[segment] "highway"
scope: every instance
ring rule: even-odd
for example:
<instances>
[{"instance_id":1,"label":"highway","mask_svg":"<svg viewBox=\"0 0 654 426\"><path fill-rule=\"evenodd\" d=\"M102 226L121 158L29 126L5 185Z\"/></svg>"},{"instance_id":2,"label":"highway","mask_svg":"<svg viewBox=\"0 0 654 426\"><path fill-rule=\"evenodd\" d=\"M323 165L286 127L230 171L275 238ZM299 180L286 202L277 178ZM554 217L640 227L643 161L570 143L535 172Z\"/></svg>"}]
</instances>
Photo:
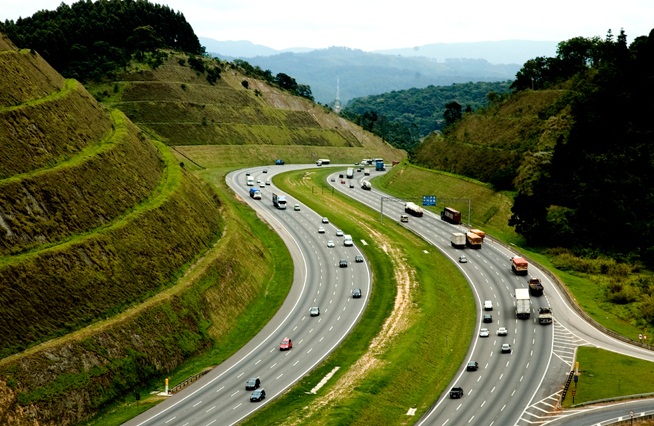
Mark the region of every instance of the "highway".
<instances>
[{"instance_id":1,"label":"highway","mask_svg":"<svg viewBox=\"0 0 654 426\"><path fill-rule=\"evenodd\" d=\"M467 231L465 226L446 223L436 214L427 211L423 217L409 217L408 223L401 224L427 241L456 263L471 285L477 306L476 328L473 336L449 336L471 340L468 354L450 385L463 387L465 395L460 399L449 399L449 388L441 395L434 395L435 403L416 424L423 425L474 425L597 424L599 420L588 423L591 416L618 417L624 415L624 408L603 411L593 410L559 411L558 406L562 385L574 362L574 349L581 345L591 345L654 361L654 353L606 336L580 318L544 272L529 264L529 275L541 278L545 287L544 296L532 297L532 317L528 320L516 320L514 289L527 287L527 277L512 274L509 259L517 253L487 236L480 250L453 248L450 243L451 233ZM258 335L236 354L193 385L128 423L132 425L186 425L235 424L268 403L307 373L328 355L355 325L367 302L371 284L367 261L357 265L353 260L361 252L355 247L343 247L342 237L336 237L334 224L322 224L320 217L287 194L287 210L273 208L271 199L275 186L264 182L278 172L315 167L310 165L294 165L249 168L230 173L227 182L237 195L250 205L279 233L289 249L295 265L293 286L283 306ZM404 203L377 190L363 190L360 183L382 173L373 171L369 177L358 171L352 180L338 177L344 170L331 175L325 183L378 211L383 204L383 220L398 222L404 211ZM260 377L267 399L258 403L249 403L250 392L243 388L248 377ZM253 200L247 195L246 172L262 182L262 200ZM536 320L537 307L552 305L555 320L553 325L539 325ZM279 352L279 342L286 336L293 338L294 348L286 352ZM352 287L362 287L363 299L351 299ZM322 315L311 318L308 313L310 306L320 306ZM478 361L478 371L466 371L467 361ZM500 353L502 342L511 344L511 353ZM493 311L483 311L484 300L493 301ZM482 313L492 313L492 323L482 323ZM498 327L508 328L508 336L496 336ZM490 329L490 337L479 337L480 328ZM339 259L349 260L348 268L337 267ZM462 253L468 258L467 264L457 262ZM327 248L327 240L334 240L335 248ZM325 234L318 234L318 226L325 226ZM295 203L300 204L299 212L292 209Z\"/></svg>"},{"instance_id":2,"label":"highway","mask_svg":"<svg viewBox=\"0 0 654 426\"><path fill-rule=\"evenodd\" d=\"M474 336L449 336L449 338L463 338L472 340L466 359L450 385L464 388L464 396L460 399L449 399L449 387L427 414L417 422L422 425L499 425L518 424L523 412L539 389L552 358L553 332L552 326L542 326L535 322L536 315L532 313L531 320L519 320L515 318L514 297L515 288L527 288L527 279L523 276L517 276L511 271L510 258L516 254L486 237L481 250L452 248L450 237L453 232L466 232L465 226L445 223L435 214L426 211L423 217L409 216L409 222L401 224L436 247L458 265L472 287L478 309ZM384 219L400 223L400 214L404 214L404 203L376 190L362 190L361 181L378 176L381 172L371 171L371 176L363 176L363 172L355 172L354 187L350 188L348 179L343 180L338 176L345 171L340 171L328 177L328 183L338 190L379 211L384 197L383 209ZM466 371L467 361L478 361L479 371ZM482 313L492 313L492 323L482 323ZM510 343L512 353L501 353L501 343ZM492 300L493 311L483 311L484 300ZM498 327L507 327L508 336L496 336ZM490 337L478 337L480 328L489 328ZM463 254L468 258L468 263L458 263L458 257ZM538 271L532 270L531 274L536 275Z\"/></svg>"},{"instance_id":3,"label":"highway","mask_svg":"<svg viewBox=\"0 0 654 426\"><path fill-rule=\"evenodd\" d=\"M449 236L454 232L465 232L467 227L443 222L438 215L428 212L422 217L409 216L409 223L400 223L400 215L405 213L404 202L375 189L363 190L360 183L384 172L371 171L371 176L363 176L362 172L355 172L352 189L348 178L344 184L339 177L342 171L329 176L327 183L341 192L378 211L383 208L383 220L393 220L411 230L436 247L458 265L472 287L478 308L477 329L465 360L450 386L461 386L465 393L462 399L449 399L449 387L417 425L493 425L574 424L598 424L598 419L625 416L623 403L612 410L589 409L561 411L559 405L562 387L569 372L573 369L575 348L582 345L593 346L654 362L654 352L629 344L606 335L587 322L572 308L560 289L541 271L529 264L529 275L541 278L545 287L544 296L532 297L532 318L528 320L516 320L514 310L514 288L527 287L527 278L515 276L511 271L509 258L517 254L487 236L480 250L452 248ZM541 326L535 321L538 306L552 306L554 313L554 324ZM492 300L494 305L492 325L481 322L483 300ZM480 364L478 372L468 372L465 368L468 361L476 361ZM498 326L508 327L508 337L497 337L494 333ZM505 342L511 344L511 355L500 353L499 346ZM489 328L491 335L487 338L477 337L481 327ZM468 263L458 263L458 257L463 253L468 259Z\"/></svg>"},{"instance_id":4,"label":"highway","mask_svg":"<svg viewBox=\"0 0 654 426\"><path fill-rule=\"evenodd\" d=\"M363 255L356 246L345 247L333 224L321 222L322 218L286 194L288 207L281 211L272 205L272 192L281 193L272 185L265 185L266 180L278 172L308 167L308 165L248 168L231 173L227 176L227 182L237 195L250 205L279 233L291 252L295 267L292 288L282 307L268 324L241 350L193 384L155 407L130 421L127 425L222 425L235 424L282 393L322 361L347 335L359 319L367 303L370 294L371 278L367 262L355 263L355 255ZM251 377L259 377L267 396L262 402L249 402L251 391L245 391L245 383ZM255 183L262 193L262 200L254 200L248 196L247 173L265 183ZM280 343L284 337L292 338L293 348L287 351L280 351ZM353 288L361 288L363 297L356 299L351 297ZM311 317L308 310L314 306L320 307L320 315ZM347 260L348 267L338 267L341 259ZM334 240L334 248L327 247L327 240ZM324 227L325 233L317 233L320 226ZM300 204L300 211L294 209L294 204Z\"/></svg>"}]
</instances>

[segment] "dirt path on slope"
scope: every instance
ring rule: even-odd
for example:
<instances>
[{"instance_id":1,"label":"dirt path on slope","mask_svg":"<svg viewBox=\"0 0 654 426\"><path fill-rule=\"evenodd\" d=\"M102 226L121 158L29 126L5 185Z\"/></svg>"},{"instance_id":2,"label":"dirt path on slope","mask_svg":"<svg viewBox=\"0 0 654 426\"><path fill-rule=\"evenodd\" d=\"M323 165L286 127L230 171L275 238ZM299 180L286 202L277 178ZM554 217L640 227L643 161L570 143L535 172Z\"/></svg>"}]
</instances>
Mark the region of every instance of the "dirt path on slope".
<instances>
[{"instance_id":1,"label":"dirt path on slope","mask_svg":"<svg viewBox=\"0 0 654 426\"><path fill-rule=\"evenodd\" d=\"M302 413L303 420L298 420L293 424L299 424L326 406L332 404L336 401L351 397L353 390L363 379L369 373L374 369L382 367L383 363L379 355L383 354L391 344L395 336L404 331L410 324L408 317L412 304L412 297L411 290L417 286L413 270L409 268L401 251L393 246L389 238L368 228L369 234L380 243L381 248L390 256L392 260L395 278L397 282L397 293L393 310L379 333L372 341L368 349L359 359L336 383L326 395L318 398L307 407L306 412Z\"/></svg>"}]
</instances>

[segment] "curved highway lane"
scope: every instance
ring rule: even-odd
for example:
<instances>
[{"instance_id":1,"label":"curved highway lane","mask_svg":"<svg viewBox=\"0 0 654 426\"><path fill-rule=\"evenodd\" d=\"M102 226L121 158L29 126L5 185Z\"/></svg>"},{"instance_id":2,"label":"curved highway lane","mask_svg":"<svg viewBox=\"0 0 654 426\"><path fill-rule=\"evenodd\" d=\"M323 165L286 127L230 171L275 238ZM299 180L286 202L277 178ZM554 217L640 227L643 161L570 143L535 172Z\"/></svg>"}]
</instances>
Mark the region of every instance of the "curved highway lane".
<instances>
[{"instance_id":1,"label":"curved highway lane","mask_svg":"<svg viewBox=\"0 0 654 426\"><path fill-rule=\"evenodd\" d=\"M589 345L654 362L654 352L607 336L580 317L570 305L560 289L541 270L529 264L529 275L541 278L545 287L544 296L532 297L532 321L516 320L513 308L513 288L527 287L526 278L512 275L509 258L516 255L487 236L482 250L463 250L470 262L459 265L473 288L480 315L482 300L497 302L501 317L516 328L509 327L508 343L512 345L511 355L519 359L509 359L504 366L495 360L507 356L494 349L500 341L474 337L465 364L451 384L463 387L467 394L460 400L448 400L448 394L442 395L433 408L418 424L519 424L523 425L544 424L596 424L601 415L619 417L624 414L623 403L615 404L615 409L589 409L561 411L559 405L562 386L569 372L573 369L575 348L581 345ZM334 174L327 180L332 186L378 211L383 207L383 215L397 221L404 212L403 202L374 189L369 191L361 190L361 182L381 173L372 171L372 176L366 177L356 172L353 188L343 184ZM441 221L439 216L428 212L421 218L409 217L409 223L401 223L437 247L455 263L460 252L450 246L449 237L455 231L465 232L466 228ZM535 320L538 306L552 306L554 313L554 323L550 326L540 326ZM477 375L465 371L465 365L470 359L479 362L481 374ZM472 402L465 399L476 394ZM644 406L653 404L650 399ZM490 387L481 381L492 383ZM493 338L493 327L488 327L491 332Z\"/></svg>"},{"instance_id":2,"label":"curved highway lane","mask_svg":"<svg viewBox=\"0 0 654 426\"><path fill-rule=\"evenodd\" d=\"M363 255L356 246L343 246L343 237L335 235L337 229L332 223L322 223L322 218L287 194L287 209L279 210L272 205L272 192L282 194L273 184L266 185L266 180L279 172L308 167L295 165L250 168L230 173L227 177L227 182L237 195L254 208L282 237L291 252L295 267L292 289L280 310L258 335L233 356L192 385L126 424L133 425L224 425L237 423L278 396L322 361L346 336L359 319L367 303L370 294L371 278L367 262L355 263L355 255ZM251 391L245 391L245 382L251 377L259 377L267 396L262 402L251 403L249 399ZM262 193L262 200L254 200L247 195L250 188L246 183L247 173L264 184L255 183ZM286 337L292 338L293 349L280 352L280 341ZM352 299L352 288L362 288L361 299ZM320 316L311 317L308 310L314 306L320 307ZM348 267L339 267L340 259L346 259ZM328 240L334 241L334 247L327 247ZM325 233L317 233L320 226L324 227ZM301 205L299 210L294 209L295 204Z\"/></svg>"},{"instance_id":3,"label":"curved highway lane","mask_svg":"<svg viewBox=\"0 0 654 426\"><path fill-rule=\"evenodd\" d=\"M465 227L444 222L435 214L426 211L423 217L410 216L407 223L400 223L400 215L405 214L403 202L376 190L363 190L360 183L381 173L372 171L370 177L355 172L354 187L350 188L349 179L342 185L339 171L327 179L330 185L378 211L383 207L384 220L396 221L432 244L457 264L471 285L478 309L477 324L474 336L464 336L473 340L464 363L450 385L462 387L465 395L460 399L449 399L449 387L428 413L417 424L432 425L499 425L518 424L525 408L531 403L546 373L552 357L553 335L551 326L541 326L536 321L536 304L541 302L532 299L532 315L530 320L518 320L515 316L515 288L527 288L527 277L513 275L510 266L510 258L516 255L487 237L481 250L457 249L451 246L450 237L453 232L466 232ZM466 364L470 361L476 361L479 365L478 371L466 371ZM492 301L493 311L483 311L483 303L487 300ZM482 323L483 313L491 313L492 323ZM497 336L498 327L507 327L508 336ZM490 337L479 337L480 328L489 328ZM510 343L511 353L501 353L502 343ZM468 263L458 263L458 257L463 254L468 258Z\"/></svg>"}]
</instances>

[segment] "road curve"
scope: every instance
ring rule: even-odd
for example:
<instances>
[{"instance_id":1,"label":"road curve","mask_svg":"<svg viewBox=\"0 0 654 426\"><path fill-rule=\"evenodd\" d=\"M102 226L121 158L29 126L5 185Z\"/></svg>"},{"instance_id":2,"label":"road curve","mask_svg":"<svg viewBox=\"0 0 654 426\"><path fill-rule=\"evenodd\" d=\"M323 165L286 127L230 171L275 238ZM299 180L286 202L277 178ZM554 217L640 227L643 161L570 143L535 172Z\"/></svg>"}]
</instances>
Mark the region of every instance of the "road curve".
<instances>
[{"instance_id":1,"label":"road curve","mask_svg":"<svg viewBox=\"0 0 654 426\"><path fill-rule=\"evenodd\" d=\"M229 173L226 178L228 185L281 235L291 254L295 267L292 289L283 305L266 326L238 352L192 385L148 411L131 420L127 425L229 425L237 423L278 396L310 371L330 353L346 336L361 316L370 296L371 276L367 261L355 264L354 257L362 254L356 246L344 247L342 237L336 236L336 227L330 223L321 223L321 217L287 194L288 209L280 211L272 205L272 192L281 193L273 184L266 185L266 180L278 173L295 169L312 167L308 165L292 165L249 168ZM245 381L251 377L259 377L267 395L263 402L253 403L249 401L250 391L245 391ZM249 198L246 173L264 182L260 186L262 200ZM285 336L293 340L293 348L288 351L280 351L279 343ZM312 318L308 312L311 306L320 306L320 315ZM351 295L354 287L362 289L363 298L353 299ZM340 259L348 260L349 266L342 268L338 266ZM318 234L318 226L324 226L326 233ZM335 241L334 248L327 247L327 240ZM292 207L300 203L299 212Z\"/></svg>"}]
</instances>

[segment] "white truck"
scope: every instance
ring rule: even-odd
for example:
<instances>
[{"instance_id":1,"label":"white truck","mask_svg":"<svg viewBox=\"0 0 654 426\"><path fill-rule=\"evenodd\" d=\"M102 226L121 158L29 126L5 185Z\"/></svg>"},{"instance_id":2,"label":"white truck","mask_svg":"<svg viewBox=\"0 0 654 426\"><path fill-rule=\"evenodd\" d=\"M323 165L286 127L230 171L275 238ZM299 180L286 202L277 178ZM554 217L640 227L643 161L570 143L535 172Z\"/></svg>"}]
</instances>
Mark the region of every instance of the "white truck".
<instances>
[{"instance_id":1,"label":"white truck","mask_svg":"<svg viewBox=\"0 0 654 426\"><path fill-rule=\"evenodd\" d=\"M330 164L330 160L328 159L318 159L316 162L316 164L317 166L328 165Z\"/></svg>"},{"instance_id":2,"label":"white truck","mask_svg":"<svg viewBox=\"0 0 654 426\"><path fill-rule=\"evenodd\" d=\"M353 240L351 235L347 234L344 236L343 242L344 246L353 246Z\"/></svg>"},{"instance_id":3,"label":"white truck","mask_svg":"<svg viewBox=\"0 0 654 426\"><path fill-rule=\"evenodd\" d=\"M466 245L466 235L462 233L458 232L457 233L453 233L451 236L451 245L456 248L459 249L463 249Z\"/></svg>"},{"instance_id":4,"label":"white truck","mask_svg":"<svg viewBox=\"0 0 654 426\"><path fill-rule=\"evenodd\" d=\"M370 174L370 169L368 168L364 168L364 174L365 176L369 176Z\"/></svg>"},{"instance_id":5,"label":"white truck","mask_svg":"<svg viewBox=\"0 0 654 426\"><path fill-rule=\"evenodd\" d=\"M526 319L530 318L531 311L529 291L527 288L515 288L516 306L516 317L519 319Z\"/></svg>"},{"instance_id":6,"label":"white truck","mask_svg":"<svg viewBox=\"0 0 654 426\"><path fill-rule=\"evenodd\" d=\"M255 181L253 176L247 176L247 177L246 181L248 186L253 186Z\"/></svg>"},{"instance_id":7,"label":"white truck","mask_svg":"<svg viewBox=\"0 0 654 426\"><path fill-rule=\"evenodd\" d=\"M354 168L350 167L351 168L347 168L346 175L346 176L348 179L352 179L354 176Z\"/></svg>"},{"instance_id":8,"label":"white truck","mask_svg":"<svg viewBox=\"0 0 654 426\"><path fill-rule=\"evenodd\" d=\"M284 195L278 195L274 193L273 192L272 197L273 205L278 209L286 209L286 196Z\"/></svg>"},{"instance_id":9,"label":"white truck","mask_svg":"<svg viewBox=\"0 0 654 426\"><path fill-rule=\"evenodd\" d=\"M361 186L362 189L367 190L371 190L371 186L370 182L366 181L362 181Z\"/></svg>"},{"instance_id":10,"label":"white truck","mask_svg":"<svg viewBox=\"0 0 654 426\"><path fill-rule=\"evenodd\" d=\"M416 204L412 202L408 202L406 203L405 204L405 212L417 217L422 217L423 215L423 211L422 207L421 207Z\"/></svg>"}]
</instances>

